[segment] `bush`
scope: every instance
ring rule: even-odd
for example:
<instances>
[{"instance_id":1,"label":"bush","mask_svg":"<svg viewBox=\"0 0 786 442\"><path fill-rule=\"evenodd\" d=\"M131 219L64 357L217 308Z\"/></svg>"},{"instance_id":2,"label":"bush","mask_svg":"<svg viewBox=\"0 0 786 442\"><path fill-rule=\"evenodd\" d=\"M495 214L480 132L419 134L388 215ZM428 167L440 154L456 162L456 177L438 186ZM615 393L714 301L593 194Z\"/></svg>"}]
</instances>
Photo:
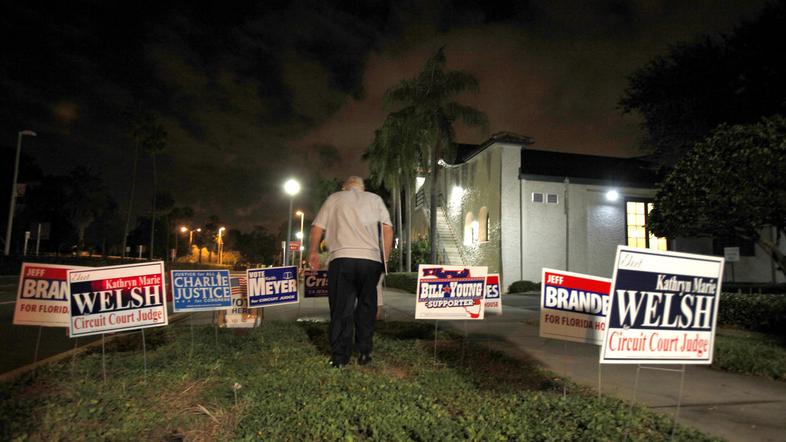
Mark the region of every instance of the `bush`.
<instances>
[{"instance_id":1,"label":"bush","mask_svg":"<svg viewBox=\"0 0 786 442\"><path fill-rule=\"evenodd\" d=\"M400 273L389 273L385 279L385 286L389 288L394 288L406 291L414 294L417 290L417 272L404 272Z\"/></svg>"},{"instance_id":2,"label":"bush","mask_svg":"<svg viewBox=\"0 0 786 442\"><path fill-rule=\"evenodd\" d=\"M517 281L511 284L508 289L508 293L517 293L534 292L538 292L542 289L540 283L524 280L520 280L522 281Z\"/></svg>"},{"instance_id":3,"label":"bush","mask_svg":"<svg viewBox=\"0 0 786 442\"><path fill-rule=\"evenodd\" d=\"M718 309L718 325L733 326L749 330L786 336L786 327L782 327L786 322L786 296L774 294L748 294L722 293Z\"/></svg>"}]
</instances>

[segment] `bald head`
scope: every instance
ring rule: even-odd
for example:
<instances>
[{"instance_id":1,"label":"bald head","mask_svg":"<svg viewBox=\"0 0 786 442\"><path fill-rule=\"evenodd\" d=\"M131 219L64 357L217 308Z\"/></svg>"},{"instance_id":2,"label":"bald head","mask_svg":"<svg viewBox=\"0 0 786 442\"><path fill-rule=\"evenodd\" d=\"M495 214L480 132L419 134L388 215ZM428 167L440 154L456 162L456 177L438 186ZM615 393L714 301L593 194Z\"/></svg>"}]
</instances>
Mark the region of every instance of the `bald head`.
<instances>
[{"instance_id":1,"label":"bald head","mask_svg":"<svg viewBox=\"0 0 786 442\"><path fill-rule=\"evenodd\" d=\"M354 189L362 191L364 190L364 183L362 178L358 176L349 176L345 181L342 186L342 190L349 190Z\"/></svg>"}]
</instances>

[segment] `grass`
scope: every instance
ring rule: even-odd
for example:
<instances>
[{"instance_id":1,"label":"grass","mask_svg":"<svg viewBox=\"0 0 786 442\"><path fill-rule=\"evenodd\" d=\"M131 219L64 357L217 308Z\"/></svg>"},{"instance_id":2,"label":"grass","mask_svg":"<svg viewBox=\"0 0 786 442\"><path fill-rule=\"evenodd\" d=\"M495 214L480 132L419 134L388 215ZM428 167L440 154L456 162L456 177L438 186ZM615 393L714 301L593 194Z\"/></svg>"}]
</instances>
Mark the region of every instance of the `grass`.
<instances>
[{"instance_id":1,"label":"grass","mask_svg":"<svg viewBox=\"0 0 786 442\"><path fill-rule=\"evenodd\" d=\"M342 370L327 368L326 324L269 322L243 335L221 329L216 344L211 327L196 327L193 352L188 328L180 326L147 331L148 374L145 382L139 334L132 335L109 346L107 360L108 382L102 382L100 351L81 356L74 361L46 367L15 382L0 386L0 440L79 439L139 440L461 440L622 440L626 433L632 440L668 440L672 426L670 419L614 399L601 398L572 384L565 399L559 381L530 361L515 360L472 343L462 350L461 340L445 334L438 335L437 362L433 356L433 328L428 324L381 322L375 341L374 363L364 368L353 364ZM705 434L679 426L675 440L709 440Z\"/></svg>"},{"instance_id":2,"label":"grass","mask_svg":"<svg viewBox=\"0 0 786 442\"><path fill-rule=\"evenodd\" d=\"M786 381L786 338L760 333L734 329L722 328L716 333L715 350L713 361L713 367L726 371L764 377L780 381Z\"/></svg>"}]
</instances>

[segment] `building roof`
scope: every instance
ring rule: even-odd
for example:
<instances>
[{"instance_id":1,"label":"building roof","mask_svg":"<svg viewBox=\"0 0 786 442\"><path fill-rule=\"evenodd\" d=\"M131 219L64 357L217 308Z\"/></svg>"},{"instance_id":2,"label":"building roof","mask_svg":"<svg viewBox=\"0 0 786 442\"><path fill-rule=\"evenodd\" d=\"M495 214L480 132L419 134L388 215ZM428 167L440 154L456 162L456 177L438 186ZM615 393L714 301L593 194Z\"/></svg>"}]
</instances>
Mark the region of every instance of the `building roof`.
<instances>
[{"instance_id":1,"label":"building roof","mask_svg":"<svg viewBox=\"0 0 786 442\"><path fill-rule=\"evenodd\" d=\"M526 179L548 181L562 181L567 177L571 182L597 184L616 185L626 185L638 187L654 187L659 178L653 163L637 158L621 158L547 151L522 148L521 153L520 179Z\"/></svg>"}]
</instances>

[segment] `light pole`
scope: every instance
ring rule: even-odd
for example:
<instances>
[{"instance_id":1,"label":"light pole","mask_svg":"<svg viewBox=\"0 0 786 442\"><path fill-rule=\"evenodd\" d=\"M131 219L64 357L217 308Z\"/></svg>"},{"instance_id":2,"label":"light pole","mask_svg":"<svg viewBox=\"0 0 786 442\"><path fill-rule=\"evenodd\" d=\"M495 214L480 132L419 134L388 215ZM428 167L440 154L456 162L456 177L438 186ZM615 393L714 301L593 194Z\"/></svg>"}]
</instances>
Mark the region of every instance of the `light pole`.
<instances>
[{"instance_id":1,"label":"light pole","mask_svg":"<svg viewBox=\"0 0 786 442\"><path fill-rule=\"evenodd\" d=\"M173 259L173 261L177 261L178 249L178 239L179 235L176 231L175 240L175 251ZM189 230L186 226L182 226L178 229L180 233L184 233L188 231Z\"/></svg>"},{"instance_id":2,"label":"light pole","mask_svg":"<svg viewBox=\"0 0 786 442\"><path fill-rule=\"evenodd\" d=\"M223 231L226 230L225 227L220 227L218 231L218 252L219 256L218 261L219 264L223 264L222 263L223 243L222 236Z\"/></svg>"},{"instance_id":3,"label":"light pole","mask_svg":"<svg viewBox=\"0 0 786 442\"><path fill-rule=\"evenodd\" d=\"M300 242L299 253L298 258L298 270L301 270L302 262L302 254L304 239L304 212L300 210L296 211L296 215L300 216L300 229L298 238Z\"/></svg>"},{"instance_id":4,"label":"light pole","mask_svg":"<svg viewBox=\"0 0 786 442\"><path fill-rule=\"evenodd\" d=\"M18 137L13 178L11 192L10 204L8 218L7 228L5 240L4 255L7 256L10 254L10 247L12 231L13 218L14 214L17 185L18 171L20 158L22 137L26 135L35 137L36 133L30 130L25 130L18 132Z\"/></svg>"},{"instance_id":5,"label":"light pole","mask_svg":"<svg viewBox=\"0 0 786 442\"><path fill-rule=\"evenodd\" d=\"M288 255L286 252L289 248L289 244L291 239L291 227L293 204L294 197L299 193L300 189L300 183L294 179L288 179L284 184L284 190L290 197L288 216L288 227L286 241L286 250L283 257L283 266L288 266Z\"/></svg>"}]
</instances>

